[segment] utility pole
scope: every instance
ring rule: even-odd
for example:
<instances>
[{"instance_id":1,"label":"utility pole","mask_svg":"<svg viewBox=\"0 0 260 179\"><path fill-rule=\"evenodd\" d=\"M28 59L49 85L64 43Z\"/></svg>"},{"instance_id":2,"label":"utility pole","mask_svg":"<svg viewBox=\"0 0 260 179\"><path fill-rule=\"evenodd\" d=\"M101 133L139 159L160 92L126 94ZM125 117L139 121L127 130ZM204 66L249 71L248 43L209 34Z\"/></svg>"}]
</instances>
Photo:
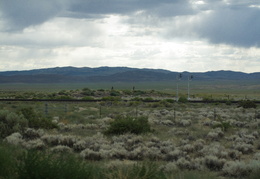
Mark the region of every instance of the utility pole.
<instances>
[{"instance_id":1,"label":"utility pole","mask_svg":"<svg viewBox=\"0 0 260 179\"><path fill-rule=\"evenodd\" d=\"M176 96L176 102L178 102L179 98L178 94L179 90L179 86L178 82L181 80L182 76L182 75L183 74L179 73L176 78L177 79L177 83Z\"/></svg>"},{"instance_id":2,"label":"utility pole","mask_svg":"<svg viewBox=\"0 0 260 179\"><path fill-rule=\"evenodd\" d=\"M190 82L193 78L193 75L189 75L188 78L188 100L190 100Z\"/></svg>"}]
</instances>

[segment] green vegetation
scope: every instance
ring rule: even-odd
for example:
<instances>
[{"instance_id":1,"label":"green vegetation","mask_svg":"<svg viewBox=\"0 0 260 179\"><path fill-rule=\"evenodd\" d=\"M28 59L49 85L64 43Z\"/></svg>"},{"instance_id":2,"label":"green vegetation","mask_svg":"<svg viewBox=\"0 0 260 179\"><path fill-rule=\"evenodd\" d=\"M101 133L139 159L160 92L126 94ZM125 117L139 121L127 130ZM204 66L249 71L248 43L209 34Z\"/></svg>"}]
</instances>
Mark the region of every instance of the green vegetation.
<instances>
[{"instance_id":1,"label":"green vegetation","mask_svg":"<svg viewBox=\"0 0 260 179\"><path fill-rule=\"evenodd\" d=\"M193 94L192 98L208 98L215 101L215 103L189 103L185 94L180 94L181 99L177 103L173 91L137 90L121 90L115 87L116 90L106 89L92 89L88 88L72 90L60 90L53 92L10 92L11 96L4 96L8 94L0 90L0 95L9 98L23 98L25 93L25 98L42 98L61 99L65 97L75 99L96 100L88 102L84 101L78 102L28 102L0 101L0 108L0 160L0 178L85 178L126 178L144 179L153 178L185 179L190 178L207 178L238 177L257 178L260 158L260 135L259 106L253 101L242 101L239 105L230 102L231 98L239 102L240 99L230 95L227 100L227 94L217 94L213 95L205 94ZM231 103L216 103L219 100L224 100ZM2 142L6 142L13 145L8 145ZM94 99L104 99L102 101Z\"/></svg>"},{"instance_id":2,"label":"green vegetation","mask_svg":"<svg viewBox=\"0 0 260 179\"><path fill-rule=\"evenodd\" d=\"M91 164L86 163L76 158L75 156L67 154L67 155L61 154L63 155L57 155L34 151L29 151L24 154L21 162L18 168L18 173L19 179L40 178L49 178L72 179L70 178L79 179L83 179L87 177L90 178L101 178L102 173L98 166Z\"/></svg>"},{"instance_id":3,"label":"green vegetation","mask_svg":"<svg viewBox=\"0 0 260 179\"><path fill-rule=\"evenodd\" d=\"M77 91L83 96L95 96L100 89L103 91L110 91L105 95L110 96L111 86L114 86L117 92L120 91L127 95L138 96L145 96L149 97L156 96L160 95L160 93L168 94L168 96L175 96L176 90L176 81L172 81L150 82L140 82L130 83L124 82L116 83L118 82L82 83L67 83L45 84L17 84L13 83L5 84L0 84L0 98L41 98L51 98L55 99L57 97L67 93L71 94L70 90ZM196 97L200 98L209 97L211 99L232 100L230 99L238 100L245 99L256 100L260 100L260 96L259 92L260 86L257 81L227 81L192 81L190 85L191 98ZM180 95L186 95L187 85L186 81L179 81L179 91ZM133 86L135 86L135 90L133 90Z\"/></svg>"},{"instance_id":4,"label":"green vegetation","mask_svg":"<svg viewBox=\"0 0 260 179\"><path fill-rule=\"evenodd\" d=\"M29 108L23 108L18 112L21 114L28 120L28 127L37 129L41 128L44 129L48 129L57 128L57 125L56 125L49 119L35 112L33 108L31 107L27 107Z\"/></svg>"},{"instance_id":5,"label":"green vegetation","mask_svg":"<svg viewBox=\"0 0 260 179\"><path fill-rule=\"evenodd\" d=\"M188 102L188 99L186 97L182 96L181 96L178 101L179 102L184 103Z\"/></svg>"},{"instance_id":6,"label":"green vegetation","mask_svg":"<svg viewBox=\"0 0 260 179\"><path fill-rule=\"evenodd\" d=\"M229 131L227 130L232 127L229 122L223 122L222 120L222 122L213 126L213 128L221 128L223 132Z\"/></svg>"},{"instance_id":7,"label":"green vegetation","mask_svg":"<svg viewBox=\"0 0 260 179\"><path fill-rule=\"evenodd\" d=\"M242 107L246 109L249 108L256 108L257 106L255 102L254 101L246 100L242 100L244 101L240 101L238 105L240 107Z\"/></svg>"},{"instance_id":8,"label":"green vegetation","mask_svg":"<svg viewBox=\"0 0 260 179\"><path fill-rule=\"evenodd\" d=\"M108 135L118 135L128 133L139 134L144 133L151 132L151 130L147 117L139 117L135 119L136 118L130 117L123 118L121 117L117 117L114 121L110 123L110 126L104 133Z\"/></svg>"},{"instance_id":9,"label":"green vegetation","mask_svg":"<svg viewBox=\"0 0 260 179\"><path fill-rule=\"evenodd\" d=\"M123 166L119 167L114 170L113 170L107 175L109 179L165 179L167 178L165 174L160 170L159 169L158 165L157 165L153 162L142 162L144 163L139 163L135 164L132 166Z\"/></svg>"},{"instance_id":10,"label":"green vegetation","mask_svg":"<svg viewBox=\"0 0 260 179\"><path fill-rule=\"evenodd\" d=\"M0 113L0 138L5 138L5 137L10 135L13 133L17 132L21 132L26 128L24 127L28 127L28 120L21 115L16 114L16 113L5 110L1 110Z\"/></svg>"}]
</instances>

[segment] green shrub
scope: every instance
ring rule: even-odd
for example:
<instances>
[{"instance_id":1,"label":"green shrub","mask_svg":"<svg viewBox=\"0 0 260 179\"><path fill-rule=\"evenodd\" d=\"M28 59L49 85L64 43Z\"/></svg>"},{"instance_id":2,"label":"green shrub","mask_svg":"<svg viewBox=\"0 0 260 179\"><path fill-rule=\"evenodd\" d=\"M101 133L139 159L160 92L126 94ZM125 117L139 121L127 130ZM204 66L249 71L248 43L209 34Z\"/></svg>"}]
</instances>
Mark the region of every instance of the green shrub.
<instances>
[{"instance_id":1,"label":"green shrub","mask_svg":"<svg viewBox=\"0 0 260 179\"><path fill-rule=\"evenodd\" d=\"M137 97L135 97L130 100L132 101L143 101L143 98Z\"/></svg>"},{"instance_id":2,"label":"green shrub","mask_svg":"<svg viewBox=\"0 0 260 179\"><path fill-rule=\"evenodd\" d=\"M143 101L146 102L153 102L155 100L151 97L146 97L148 98L144 98Z\"/></svg>"},{"instance_id":3,"label":"green shrub","mask_svg":"<svg viewBox=\"0 0 260 179\"><path fill-rule=\"evenodd\" d=\"M207 102L213 102L215 100L211 97L206 96L208 97L204 97L203 96L202 101Z\"/></svg>"},{"instance_id":4,"label":"green shrub","mask_svg":"<svg viewBox=\"0 0 260 179\"><path fill-rule=\"evenodd\" d=\"M82 100L96 100L94 98L90 96L85 96L87 97L83 97Z\"/></svg>"},{"instance_id":5,"label":"green shrub","mask_svg":"<svg viewBox=\"0 0 260 179\"><path fill-rule=\"evenodd\" d=\"M84 90L83 88L81 94L88 96L93 96L94 94L94 92L88 88L84 88Z\"/></svg>"},{"instance_id":6,"label":"green shrub","mask_svg":"<svg viewBox=\"0 0 260 179\"><path fill-rule=\"evenodd\" d=\"M122 99L120 97L116 96L105 96L107 97L103 97L102 100L105 101L119 101Z\"/></svg>"},{"instance_id":7,"label":"green shrub","mask_svg":"<svg viewBox=\"0 0 260 179\"><path fill-rule=\"evenodd\" d=\"M188 102L188 99L186 97L182 96L181 96L178 101L179 102L184 103Z\"/></svg>"},{"instance_id":8,"label":"green shrub","mask_svg":"<svg viewBox=\"0 0 260 179\"><path fill-rule=\"evenodd\" d=\"M144 95L148 93L146 91L136 90L134 92L133 90L133 95L137 96L142 95Z\"/></svg>"},{"instance_id":9,"label":"green shrub","mask_svg":"<svg viewBox=\"0 0 260 179\"><path fill-rule=\"evenodd\" d=\"M184 171L186 170L182 171L172 172L172 173L169 178L176 179L215 179L220 178L218 177L206 170L207 171L196 171L190 170L192 171Z\"/></svg>"},{"instance_id":10,"label":"green shrub","mask_svg":"<svg viewBox=\"0 0 260 179\"><path fill-rule=\"evenodd\" d=\"M231 100L227 100L226 99L225 104L231 106L229 105L233 105L232 104Z\"/></svg>"},{"instance_id":11,"label":"green shrub","mask_svg":"<svg viewBox=\"0 0 260 179\"><path fill-rule=\"evenodd\" d=\"M242 100L244 101L240 101L238 105L238 107L249 108L256 108L257 106L255 102L254 101L246 100Z\"/></svg>"},{"instance_id":12,"label":"green shrub","mask_svg":"<svg viewBox=\"0 0 260 179\"><path fill-rule=\"evenodd\" d=\"M68 100L73 99L73 97L66 95L60 95L62 96L58 96L54 99L63 100Z\"/></svg>"},{"instance_id":13,"label":"green shrub","mask_svg":"<svg viewBox=\"0 0 260 179\"><path fill-rule=\"evenodd\" d=\"M123 166L115 168L115 169L108 172L107 177L109 179L123 178L126 179L165 179L167 178L163 171L159 169L159 167L153 162L142 162L144 163L139 163L135 164L132 166Z\"/></svg>"},{"instance_id":14,"label":"green shrub","mask_svg":"<svg viewBox=\"0 0 260 179\"><path fill-rule=\"evenodd\" d=\"M113 90L110 92L110 96L121 96L120 92Z\"/></svg>"},{"instance_id":15,"label":"green shrub","mask_svg":"<svg viewBox=\"0 0 260 179\"><path fill-rule=\"evenodd\" d=\"M151 132L151 130L147 117L140 117L135 119L135 118L130 117L122 118L119 117L114 120L114 121L110 123L110 126L104 133L108 135L112 135L114 134L118 135L126 133L130 133L139 134L144 133Z\"/></svg>"},{"instance_id":16,"label":"green shrub","mask_svg":"<svg viewBox=\"0 0 260 179\"><path fill-rule=\"evenodd\" d=\"M72 155L57 155L34 151L28 151L28 153L24 155L23 159L19 166L18 171L19 179L28 179L32 178L39 179L50 179L54 178L65 179L74 179L97 178L101 178L102 173L99 167L98 167L93 164L88 164L78 159Z\"/></svg>"},{"instance_id":17,"label":"green shrub","mask_svg":"<svg viewBox=\"0 0 260 179\"><path fill-rule=\"evenodd\" d=\"M68 95L68 92L66 90L62 90L57 93L60 95Z\"/></svg>"},{"instance_id":18,"label":"green shrub","mask_svg":"<svg viewBox=\"0 0 260 179\"><path fill-rule=\"evenodd\" d=\"M27 126L28 128L28 121L21 115L19 115L15 113L4 110L3 110L1 111L0 112L0 138L4 138L15 132L22 132Z\"/></svg>"},{"instance_id":19,"label":"green shrub","mask_svg":"<svg viewBox=\"0 0 260 179\"><path fill-rule=\"evenodd\" d=\"M169 103L174 103L176 101L173 99L165 99L165 101L167 101Z\"/></svg>"},{"instance_id":20,"label":"green shrub","mask_svg":"<svg viewBox=\"0 0 260 179\"><path fill-rule=\"evenodd\" d=\"M14 176L17 170L15 159L16 155L15 150L14 152L13 147L9 146L5 145L7 144L0 143L0 177L1 179L8 178L14 178Z\"/></svg>"},{"instance_id":21,"label":"green shrub","mask_svg":"<svg viewBox=\"0 0 260 179\"><path fill-rule=\"evenodd\" d=\"M170 102L168 101L170 100L162 100L158 103L163 107L167 107L166 108L172 107L172 103Z\"/></svg>"},{"instance_id":22,"label":"green shrub","mask_svg":"<svg viewBox=\"0 0 260 179\"><path fill-rule=\"evenodd\" d=\"M215 128L221 128L222 130L222 131L226 132L228 129L232 127L230 123L228 122L222 122L219 124L217 124L212 127Z\"/></svg>"},{"instance_id":23,"label":"green shrub","mask_svg":"<svg viewBox=\"0 0 260 179\"><path fill-rule=\"evenodd\" d=\"M21 114L28 120L28 126L31 128L36 128L36 129L40 128L49 129L56 128L57 126L56 124L52 123L53 122L49 119L37 113L32 109L34 108L29 107L27 108L23 108L18 112Z\"/></svg>"}]
</instances>

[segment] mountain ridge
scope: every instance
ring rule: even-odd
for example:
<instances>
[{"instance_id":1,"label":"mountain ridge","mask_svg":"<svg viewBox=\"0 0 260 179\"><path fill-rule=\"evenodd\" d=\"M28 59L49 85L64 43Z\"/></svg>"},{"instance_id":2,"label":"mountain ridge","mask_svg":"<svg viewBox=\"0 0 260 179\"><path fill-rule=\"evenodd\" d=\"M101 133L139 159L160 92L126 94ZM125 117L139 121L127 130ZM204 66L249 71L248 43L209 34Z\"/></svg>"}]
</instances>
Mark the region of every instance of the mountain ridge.
<instances>
[{"instance_id":1,"label":"mountain ridge","mask_svg":"<svg viewBox=\"0 0 260 179\"><path fill-rule=\"evenodd\" d=\"M171 81L176 80L176 78L180 72L175 72L167 70L161 69L138 68L122 67L108 67L106 66L94 68L86 67L75 67L69 66L67 67L59 67L38 69L17 71L8 71L0 72L0 82L3 83L71 83L76 82L80 83L85 82L106 82L104 81L113 82L132 82L136 81L140 82L145 81ZM181 72L184 79L187 79L190 75L194 75L194 79L202 81L213 80L258 80L260 84L260 72L248 73L233 71L219 70L221 71L195 72Z\"/></svg>"}]
</instances>

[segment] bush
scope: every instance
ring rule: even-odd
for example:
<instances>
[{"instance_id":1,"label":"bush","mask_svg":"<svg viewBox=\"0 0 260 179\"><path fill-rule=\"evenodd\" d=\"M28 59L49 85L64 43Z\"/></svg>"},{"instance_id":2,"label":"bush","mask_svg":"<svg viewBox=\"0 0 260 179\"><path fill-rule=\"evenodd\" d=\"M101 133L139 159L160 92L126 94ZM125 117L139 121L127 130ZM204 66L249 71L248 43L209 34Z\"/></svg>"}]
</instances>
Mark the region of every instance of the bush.
<instances>
[{"instance_id":1,"label":"bush","mask_svg":"<svg viewBox=\"0 0 260 179\"><path fill-rule=\"evenodd\" d=\"M61 100L69 100L73 99L73 97L66 95L60 95L62 96L58 96L54 99Z\"/></svg>"},{"instance_id":2,"label":"bush","mask_svg":"<svg viewBox=\"0 0 260 179\"><path fill-rule=\"evenodd\" d=\"M255 102L254 101L246 100L242 100L244 101L240 101L238 105L238 107L242 107L246 109L249 108L256 108L257 106Z\"/></svg>"},{"instance_id":3,"label":"bush","mask_svg":"<svg viewBox=\"0 0 260 179\"><path fill-rule=\"evenodd\" d=\"M208 155L210 156L206 156L205 159L205 164L207 167L208 168L211 170L218 171L222 169L226 161L225 159L219 159L215 156L214 156Z\"/></svg>"},{"instance_id":4,"label":"bush","mask_svg":"<svg viewBox=\"0 0 260 179\"><path fill-rule=\"evenodd\" d=\"M105 96L107 97L103 97L102 100L105 101L120 101L121 99L121 97L117 96Z\"/></svg>"},{"instance_id":5,"label":"bush","mask_svg":"<svg viewBox=\"0 0 260 179\"><path fill-rule=\"evenodd\" d=\"M172 103L167 100L162 100L158 103L163 107L167 107L166 108L172 107Z\"/></svg>"},{"instance_id":6,"label":"bush","mask_svg":"<svg viewBox=\"0 0 260 179\"><path fill-rule=\"evenodd\" d=\"M144 98L143 101L144 102L153 102L155 100L151 97L146 97L148 98Z\"/></svg>"},{"instance_id":7,"label":"bush","mask_svg":"<svg viewBox=\"0 0 260 179\"><path fill-rule=\"evenodd\" d=\"M249 175L251 171L248 165L243 162L237 161L230 161L226 163L225 164L222 171L223 175L229 177L235 177L244 178Z\"/></svg>"},{"instance_id":8,"label":"bush","mask_svg":"<svg viewBox=\"0 0 260 179\"><path fill-rule=\"evenodd\" d=\"M19 132L23 132L23 131L28 125L28 121L21 115L19 115L15 113L4 110L0 111L0 138L4 138L7 136L11 135L12 133Z\"/></svg>"},{"instance_id":9,"label":"bush","mask_svg":"<svg viewBox=\"0 0 260 179\"><path fill-rule=\"evenodd\" d=\"M107 178L110 179L118 178L131 179L151 179L149 178L156 179L162 179L167 178L163 172L159 168L155 163L151 162L143 162L145 163L138 164L138 163L131 166L122 165L121 167L117 167L113 170L110 170L111 172L107 174Z\"/></svg>"},{"instance_id":10,"label":"bush","mask_svg":"<svg viewBox=\"0 0 260 179\"><path fill-rule=\"evenodd\" d=\"M204 98L203 96L202 101L207 102L213 102L215 100L211 97L207 96L205 97Z\"/></svg>"},{"instance_id":11,"label":"bush","mask_svg":"<svg viewBox=\"0 0 260 179\"><path fill-rule=\"evenodd\" d=\"M81 161L72 155L58 155L43 153L44 152L29 151L22 159L23 162L20 163L19 170L18 174L20 179L37 178L52 178L69 179L73 178L74 179L95 178L101 178L101 173L100 168L92 164L88 164Z\"/></svg>"},{"instance_id":12,"label":"bush","mask_svg":"<svg viewBox=\"0 0 260 179\"><path fill-rule=\"evenodd\" d=\"M230 123L228 122L222 122L219 124L217 124L213 126L214 130L216 128L221 128L223 132L225 132L230 128L232 127Z\"/></svg>"},{"instance_id":13,"label":"bush","mask_svg":"<svg viewBox=\"0 0 260 179\"><path fill-rule=\"evenodd\" d=\"M88 88L83 88L81 94L87 96L93 96L94 94L94 92Z\"/></svg>"},{"instance_id":14,"label":"bush","mask_svg":"<svg viewBox=\"0 0 260 179\"><path fill-rule=\"evenodd\" d=\"M184 103L188 102L188 99L185 97L181 96L178 100L178 102Z\"/></svg>"},{"instance_id":15,"label":"bush","mask_svg":"<svg viewBox=\"0 0 260 179\"><path fill-rule=\"evenodd\" d=\"M83 97L82 100L86 100L89 101L96 100L94 98L90 96L85 96L87 97Z\"/></svg>"},{"instance_id":16,"label":"bush","mask_svg":"<svg viewBox=\"0 0 260 179\"><path fill-rule=\"evenodd\" d=\"M110 126L104 133L108 135L114 134L118 135L126 133L130 133L139 134L149 132L151 132L151 130L150 126L148 122L148 118L146 117L140 117L136 119L131 117L122 118L118 117L114 121L110 123Z\"/></svg>"},{"instance_id":17,"label":"bush","mask_svg":"<svg viewBox=\"0 0 260 179\"><path fill-rule=\"evenodd\" d=\"M0 178L14 178L14 174L16 173L15 153L15 151L13 147L9 146L5 145L7 144L0 143L0 174Z\"/></svg>"},{"instance_id":18,"label":"bush","mask_svg":"<svg viewBox=\"0 0 260 179\"><path fill-rule=\"evenodd\" d=\"M30 108L23 108L18 112L21 114L28 120L28 126L31 128L37 128L35 129L41 128L48 129L57 128L57 125L53 123L52 122L51 120L40 115L36 113L33 109L34 108L28 107Z\"/></svg>"},{"instance_id":19,"label":"bush","mask_svg":"<svg viewBox=\"0 0 260 179\"><path fill-rule=\"evenodd\" d=\"M110 96L121 96L120 92L113 90L110 92Z\"/></svg>"}]
</instances>

